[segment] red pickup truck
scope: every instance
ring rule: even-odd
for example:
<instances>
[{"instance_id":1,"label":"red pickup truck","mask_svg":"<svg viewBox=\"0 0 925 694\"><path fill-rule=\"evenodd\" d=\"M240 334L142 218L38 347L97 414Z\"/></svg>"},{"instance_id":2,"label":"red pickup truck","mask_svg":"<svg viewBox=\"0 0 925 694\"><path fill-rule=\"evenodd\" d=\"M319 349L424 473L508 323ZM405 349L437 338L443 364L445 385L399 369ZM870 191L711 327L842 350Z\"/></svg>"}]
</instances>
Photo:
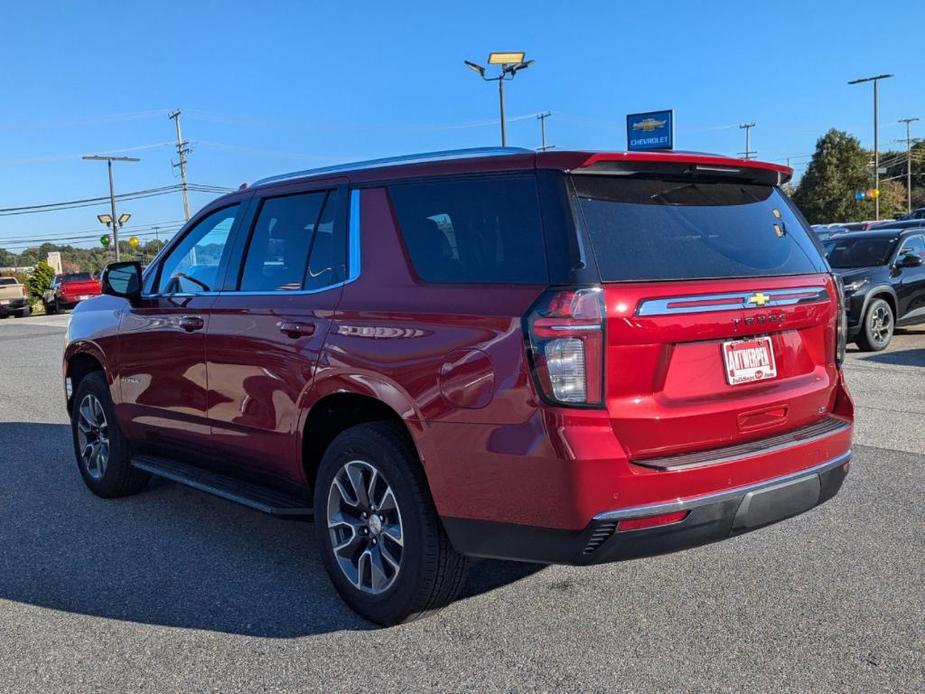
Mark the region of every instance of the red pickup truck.
<instances>
[{"instance_id":1,"label":"red pickup truck","mask_svg":"<svg viewBox=\"0 0 925 694\"><path fill-rule=\"evenodd\" d=\"M76 306L79 302L101 293L101 285L99 279L94 279L90 272L83 273L73 273L57 275L44 295L43 300L44 307L47 314L57 313Z\"/></svg>"}]
</instances>

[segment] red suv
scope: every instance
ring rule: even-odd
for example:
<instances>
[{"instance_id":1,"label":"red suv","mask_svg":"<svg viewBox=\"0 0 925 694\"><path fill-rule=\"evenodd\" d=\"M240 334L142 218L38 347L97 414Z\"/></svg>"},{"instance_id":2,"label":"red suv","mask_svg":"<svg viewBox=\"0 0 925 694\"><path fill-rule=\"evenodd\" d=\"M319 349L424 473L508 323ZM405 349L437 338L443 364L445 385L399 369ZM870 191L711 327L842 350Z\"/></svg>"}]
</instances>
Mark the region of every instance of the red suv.
<instances>
[{"instance_id":1,"label":"red suv","mask_svg":"<svg viewBox=\"0 0 925 694\"><path fill-rule=\"evenodd\" d=\"M846 336L839 290L804 220L779 188L792 172L773 164L686 153L596 153L485 149L373 161L270 178L214 201L193 218L143 273L135 263L115 263L103 275L104 295L79 304L70 321L63 373L79 470L91 491L106 498L138 492L153 474L283 517L314 516L322 559L338 592L357 612L381 624L394 624L451 601L462 585L469 557L493 557L545 563L588 564L655 554L719 540L804 512L836 494L848 470L854 410L840 369Z\"/></svg>"}]
</instances>

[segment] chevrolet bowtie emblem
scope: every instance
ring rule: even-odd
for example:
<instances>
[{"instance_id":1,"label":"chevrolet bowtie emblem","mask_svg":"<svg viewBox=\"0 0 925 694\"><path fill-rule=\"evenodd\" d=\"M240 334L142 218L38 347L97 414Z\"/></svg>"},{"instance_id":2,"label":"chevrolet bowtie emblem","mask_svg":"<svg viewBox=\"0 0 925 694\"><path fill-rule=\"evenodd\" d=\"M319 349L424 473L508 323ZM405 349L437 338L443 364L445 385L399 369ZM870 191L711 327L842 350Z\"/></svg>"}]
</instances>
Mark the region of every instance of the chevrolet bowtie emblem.
<instances>
[{"instance_id":1,"label":"chevrolet bowtie emblem","mask_svg":"<svg viewBox=\"0 0 925 694\"><path fill-rule=\"evenodd\" d=\"M657 129L662 127L666 124L666 120L659 120L652 118L647 118L632 125L632 130L641 130L644 132L652 132Z\"/></svg>"},{"instance_id":2,"label":"chevrolet bowtie emblem","mask_svg":"<svg viewBox=\"0 0 925 694\"><path fill-rule=\"evenodd\" d=\"M762 306L771 301L771 297L767 295L762 292L758 292L751 296L746 300L746 305Z\"/></svg>"}]
</instances>

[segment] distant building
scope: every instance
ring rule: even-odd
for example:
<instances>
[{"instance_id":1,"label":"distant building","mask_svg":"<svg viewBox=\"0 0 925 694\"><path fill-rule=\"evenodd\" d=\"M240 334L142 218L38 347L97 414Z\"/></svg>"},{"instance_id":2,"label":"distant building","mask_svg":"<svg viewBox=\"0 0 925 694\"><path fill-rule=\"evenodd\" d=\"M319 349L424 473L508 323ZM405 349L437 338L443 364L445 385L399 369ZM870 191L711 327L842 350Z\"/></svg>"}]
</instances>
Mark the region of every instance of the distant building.
<instances>
[{"instance_id":1,"label":"distant building","mask_svg":"<svg viewBox=\"0 0 925 694\"><path fill-rule=\"evenodd\" d=\"M63 270L61 257L61 253L56 251L57 252L49 252L47 255L47 263L55 270L55 274L62 274Z\"/></svg>"}]
</instances>

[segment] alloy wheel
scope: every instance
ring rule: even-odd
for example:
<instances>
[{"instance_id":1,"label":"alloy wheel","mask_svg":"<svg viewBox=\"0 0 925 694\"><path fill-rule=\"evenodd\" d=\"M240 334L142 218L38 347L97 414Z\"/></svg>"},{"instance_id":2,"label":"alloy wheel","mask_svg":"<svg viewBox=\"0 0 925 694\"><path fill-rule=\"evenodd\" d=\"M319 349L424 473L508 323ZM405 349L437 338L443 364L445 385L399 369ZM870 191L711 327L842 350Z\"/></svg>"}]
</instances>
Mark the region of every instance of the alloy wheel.
<instances>
[{"instance_id":1,"label":"alloy wheel","mask_svg":"<svg viewBox=\"0 0 925 694\"><path fill-rule=\"evenodd\" d=\"M871 314L870 321L870 330L873 340L878 344L885 344L889 339L892 332L892 315L888 308L884 305L880 303Z\"/></svg>"},{"instance_id":2,"label":"alloy wheel","mask_svg":"<svg viewBox=\"0 0 925 694\"><path fill-rule=\"evenodd\" d=\"M354 587L368 594L383 593L393 586L400 572L404 539L401 514L395 494L385 477L370 462L354 460L343 465L335 474L329 489L327 509L327 525L333 552L341 571Z\"/></svg>"},{"instance_id":3,"label":"alloy wheel","mask_svg":"<svg viewBox=\"0 0 925 694\"><path fill-rule=\"evenodd\" d=\"M88 474L95 480L99 480L104 476L109 462L110 448L108 422L102 405L98 398L91 393L86 395L81 402L78 409L77 422L77 437L81 460Z\"/></svg>"}]
</instances>

